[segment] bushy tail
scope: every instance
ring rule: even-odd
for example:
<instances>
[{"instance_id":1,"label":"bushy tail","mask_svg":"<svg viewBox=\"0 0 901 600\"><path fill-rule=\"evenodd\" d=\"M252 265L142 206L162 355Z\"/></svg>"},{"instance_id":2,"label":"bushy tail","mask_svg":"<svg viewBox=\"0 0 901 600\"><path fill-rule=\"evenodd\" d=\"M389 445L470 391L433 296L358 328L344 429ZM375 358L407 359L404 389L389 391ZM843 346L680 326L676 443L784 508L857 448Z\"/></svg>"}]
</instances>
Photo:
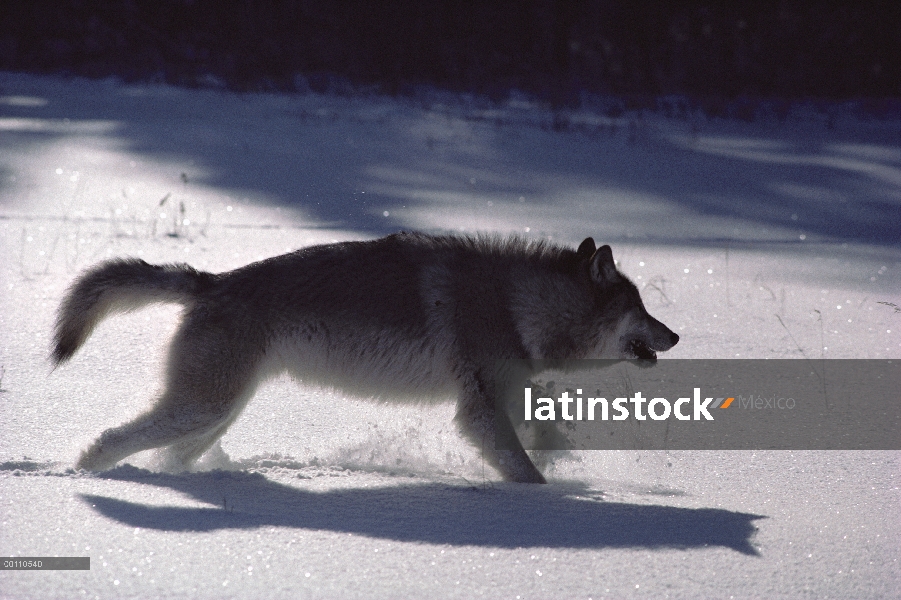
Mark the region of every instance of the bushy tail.
<instances>
[{"instance_id":1,"label":"bushy tail","mask_svg":"<svg viewBox=\"0 0 901 600\"><path fill-rule=\"evenodd\" d=\"M134 310L151 303L162 302L191 303L198 293L214 285L216 276L209 273L201 272L183 264L151 265L142 260L133 259L115 259L101 263L84 274L70 287L59 309L56 322L52 358L55 367L70 358L87 339L96 325L109 314Z\"/></svg>"}]
</instances>

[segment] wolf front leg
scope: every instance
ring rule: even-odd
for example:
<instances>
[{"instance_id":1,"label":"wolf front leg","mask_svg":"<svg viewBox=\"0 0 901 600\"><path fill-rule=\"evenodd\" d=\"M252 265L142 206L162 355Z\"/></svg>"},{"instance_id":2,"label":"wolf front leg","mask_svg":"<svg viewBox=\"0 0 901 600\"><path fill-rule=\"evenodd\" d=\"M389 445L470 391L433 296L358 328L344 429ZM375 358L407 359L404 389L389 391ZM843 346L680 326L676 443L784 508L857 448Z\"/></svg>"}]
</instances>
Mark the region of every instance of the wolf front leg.
<instances>
[{"instance_id":1,"label":"wolf front leg","mask_svg":"<svg viewBox=\"0 0 901 600\"><path fill-rule=\"evenodd\" d=\"M494 382L478 375L466 379L458 404L455 421L463 436L481 450L484 460L501 474L505 480L523 483L546 483L545 478L529 458L518 439L508 416L502 411L498 414L495 404L495 386ZM496 449L496 441L499 435L507 442L508 449Z\"/></svg>"}]
</instances>

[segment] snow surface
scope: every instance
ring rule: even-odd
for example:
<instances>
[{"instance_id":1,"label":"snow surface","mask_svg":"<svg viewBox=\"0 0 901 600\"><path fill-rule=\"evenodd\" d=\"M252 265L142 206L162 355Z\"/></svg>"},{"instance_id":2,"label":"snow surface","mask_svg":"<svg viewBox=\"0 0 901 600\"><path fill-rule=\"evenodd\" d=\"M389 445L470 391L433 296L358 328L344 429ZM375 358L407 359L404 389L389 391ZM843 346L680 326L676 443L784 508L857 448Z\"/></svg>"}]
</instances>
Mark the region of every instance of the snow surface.
<instances>
[{"instance_id":1,"label":"snow surface","mask_svg":"<svg viewBox=\"0 0 901 600\"><path fill-rule=\"evenodd\" d=\"M52 372L47 358L54 312L68 283L83 269L108 256L134 255L152 262L184 261L215 272L315 243L376 237L399 229L512 232L574 245L587 235L612 246L622 269L637 282L650 312L683 336L666 358L901 358L901 268L901 117L870 117L851 105L835 107L829 116L800 103L785 122L763 118L754 123L630 113L614 119L587 110L553 114L521 97L495 107L467 97L436 94L420 101L374 97L276 96L0 73L0 556L91 556L91 571L0 572L1 598L400 598L888 598L901 590L901 452L580 452L545 456L550 486L501 483L451 427L452 406L380 406L279 380L265 386L197 473L174 475L149 471L150 455L139 455L105 475L72 471L76 454L103 430L136 416L150 402L178 309L165 305L105 321L71 362Z\"/></svg>"}]
</instances>

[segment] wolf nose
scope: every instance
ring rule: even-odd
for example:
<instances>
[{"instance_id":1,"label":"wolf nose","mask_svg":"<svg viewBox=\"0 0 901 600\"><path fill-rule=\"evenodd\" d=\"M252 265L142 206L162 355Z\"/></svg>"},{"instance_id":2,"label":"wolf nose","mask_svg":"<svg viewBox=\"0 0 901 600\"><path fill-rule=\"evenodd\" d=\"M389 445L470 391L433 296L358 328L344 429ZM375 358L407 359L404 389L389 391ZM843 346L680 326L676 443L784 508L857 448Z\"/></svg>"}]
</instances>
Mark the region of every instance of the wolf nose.
<instances>
[{"instance_id":1,"label":"wolf nose","mask_svg":"<svg viewBox=\"0 0 901 600\"><path fill-rule=\"evenodd\" d=\"M673 346L677 344L680 338L679 337L677 333L671 332L670 340L671 344L671 346Z\"/></svg>"}]
</instances>

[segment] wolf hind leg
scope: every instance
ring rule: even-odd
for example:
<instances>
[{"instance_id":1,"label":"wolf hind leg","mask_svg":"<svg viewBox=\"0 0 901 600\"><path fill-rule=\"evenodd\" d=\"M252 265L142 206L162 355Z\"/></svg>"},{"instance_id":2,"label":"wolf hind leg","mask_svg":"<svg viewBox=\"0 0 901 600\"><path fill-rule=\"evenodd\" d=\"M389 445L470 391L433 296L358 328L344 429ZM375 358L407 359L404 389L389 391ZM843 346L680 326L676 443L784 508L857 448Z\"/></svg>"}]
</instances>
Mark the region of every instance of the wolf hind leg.
<instances>
[{"instance_id":1,"label":"wolf hind leg","mask_svg":"<svg viewBox=\"0 0 901 600\"><path fill-rule=\"evenodd\" d=\"M75 467L88 470L100 471L112 468L121 460L140 451L170 446L167 453L172 465L186 468L215 443L237 417L256 388L256 371L253 358L234 352L222 335L215 335L201 325L187 323L176 336L169 353L166 389L153 408L132 421L104 431L96 441L81 454Z\"/></svg>"},{"instance_id":2,"label":"wolf hind leg","mask_svg":"<svg viewBox=\"0 0 901 600\"><path fill-rule=\"evenodd\" d=\"M465 384L458 405L458 409L454 419L462 435L482 451L483 459L503 476L504 480L524 483L546 483L545 478L532 462L516 436L508 416L496 413L493 382L489 384L482 378L477 376ZM503 429L499 432L513 445L510 449L496 449L496 442L499 427Z\"/></svg>"},{"instance_id":3,"label":"wolf hind leg","mask_svg":"<svg viewBox=\"0 0 901 600\"><path fill-rule=\"evenodd\" d=\"M218 440L237 417L244 403L233 401L229 411L224 414L207 406L195 399L183 400L177 410L172 410L173 400L167 392L152 410L123 425L104 431L96 441L82 453L75 468L97 471L113 468L119 461L138 452L167 446L161 468L171 471L185 470Z\"/></svg>"},{"instance_id":4,"label":"wolf hind leg","mask_svg":"<svg viewBox=\"0 0 901 600\"><path fill-rule=\"evenodd\" d=\"M209 409L204 402L181 397L182 401L177 410L173 410L172 393L167 393L158 402L156 407L129 423L104 431L98 439L82 453L75 467L82 469L100 471L112 468L121 460L137 452L167 446L165 465L166 470L185 470L218 440L236 418L244 403L233 401L227 413ZM222 398L215 398L220 403Z\"/></svg>"},{"instance_id":5,"label":"wolf hind leg","mask_svg":"<svg viewBox=\"0 0 901 600\"><path fill-rule=\"evenodd\" d=\"M155 409L154 409L130 422L105 431L86 449L82 452L75 468L93 471L104 471L112 468L121 460L138 452L167 445L176 441L184 436L184 432L177 428Z\"/></svg>"},{"instance_id":6,"label":"wolf hind leg","mask_svg":"<svg viewBox=\"0 0 901 600\"><path fill-rule=\"evenodd\" d=\"M167 472L178 472L190 470L196 461L215 445L228 428L233 420L223 425L212 428L205 433L182 440L160 449L154 464L155 468Z\"/></svg>"}]
</instances>

